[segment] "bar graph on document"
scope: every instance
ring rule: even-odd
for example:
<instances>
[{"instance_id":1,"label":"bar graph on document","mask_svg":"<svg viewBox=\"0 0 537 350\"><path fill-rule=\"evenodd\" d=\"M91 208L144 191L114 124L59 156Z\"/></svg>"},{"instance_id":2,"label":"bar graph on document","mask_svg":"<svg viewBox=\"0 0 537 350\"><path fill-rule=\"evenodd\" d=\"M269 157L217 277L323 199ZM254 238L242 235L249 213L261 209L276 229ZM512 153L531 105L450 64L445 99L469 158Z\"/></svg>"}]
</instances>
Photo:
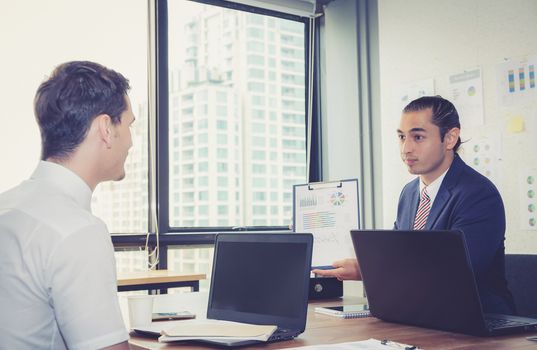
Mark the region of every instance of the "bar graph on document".
<instances>
[{"instance_id":1,"label":"bar graph on document","mask_svg":"<svg viewBox=\"0 0 537 350\"><path fill-rule=\"evenodd\" d=\"M358 179L332 182L294 185L294 212L293 225L295 232L306 232L314 234L314 249L312 262L313 266L330 265L333 261L355 256L349 230L359 228L358 193Z\"/></svg>"}]
</instances>

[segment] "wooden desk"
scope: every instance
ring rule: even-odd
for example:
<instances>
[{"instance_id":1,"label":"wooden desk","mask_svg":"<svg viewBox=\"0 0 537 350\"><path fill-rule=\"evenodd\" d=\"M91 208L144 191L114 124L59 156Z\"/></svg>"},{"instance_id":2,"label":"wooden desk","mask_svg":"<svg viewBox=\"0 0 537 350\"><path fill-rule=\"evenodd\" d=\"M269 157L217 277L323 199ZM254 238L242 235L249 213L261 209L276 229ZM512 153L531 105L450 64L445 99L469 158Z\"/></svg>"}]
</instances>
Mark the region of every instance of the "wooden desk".
<instances>
[{"instance_id":1,"label":"wooden desk","mask_svg":"<svg viewBox=\"0 0 537 350\"><path fill-rule=\"evenodd\" d=\"M498 337L477 337L408 326L392 323L384 322L372 317L357 319L342 319L313 312L315 307L321 305L328 305L341 304L341 301L321 302L310 302L308 313L306 331L294 340L249 346L241 349L279 349L311 345L328 344L364 340L371 338L381 339L387 339L407 344L416 345L424 349L453 349L460 350L481 349L502 350L509 349L515 350L530 349L534 350L537 348L535 342L528 341L524 337L537 335L537 333L532 333ZM159 343L154 339L144 338L131 333L131 349L179 349L187 350L196 349L215 349L215 347L201 344L191 345L185 343L176 345L168 343ZM161 300L160 307L167 308L166 304L172 305L174 295L168 295L161 299L155 298L156 306ZM358 302L356 298L345 298L343 303L350 304ZM184 301L182 305L192 304L192 295L188 301ZM198 307L197 315L203 317L202 309ZM189 294L204 294L202 293L185 293Z\"/></svg>"},{"instance_id":2,"label":"wooden desk","mask_svg":"<svg viewBox=\"0 0 537 350\"><path fill-rule=\"evenodd\" d=\"M199 291L199 281L206 278L206 274L187 274L164 270L152 270L150 271L143 271L123 273L118 273L117 277L118 291L151 290L172 288L179 287L191 287L191 291Z\"/></svg>"}]
</instances>

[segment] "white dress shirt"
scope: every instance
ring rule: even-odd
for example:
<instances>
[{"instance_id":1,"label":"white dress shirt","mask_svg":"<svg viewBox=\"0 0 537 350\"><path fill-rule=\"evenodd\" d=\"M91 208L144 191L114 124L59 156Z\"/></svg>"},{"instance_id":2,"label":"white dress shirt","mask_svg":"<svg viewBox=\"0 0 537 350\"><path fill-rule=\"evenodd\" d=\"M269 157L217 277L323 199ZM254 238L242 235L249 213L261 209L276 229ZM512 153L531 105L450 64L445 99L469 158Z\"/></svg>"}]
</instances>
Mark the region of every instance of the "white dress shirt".
<instances>
[{"instance_id":1,"label":"white dress shirt","mask_svg":"<svg viewBox=\"0 0 537 350\"><path fill-rule=\"evenodd\" d=\"M427 187L427 193L430 199L430 208L434 207L433 206L434 201L438 193L440 187L446 175L449 170L449 167L445 172L436 179L430 184L429 185L425 185L422 181L419 181L419 197L421 201L421 194L423 190L424 187Z\"/></svg>"},{"instance_id":2,"label":"white dress shirt","mask_svg":"<svg viewBox=\"0 0 537 350\"><path fill-rule=\"evenodd\" d=\"M0 349L95 349L117 344L128 339L118 302L114 252L109 233L104 222L91 214L90 205L92 193L87 184L73 172L55 163L41 161L30 179L0 195Z\"/></svg>"}]
</instances>

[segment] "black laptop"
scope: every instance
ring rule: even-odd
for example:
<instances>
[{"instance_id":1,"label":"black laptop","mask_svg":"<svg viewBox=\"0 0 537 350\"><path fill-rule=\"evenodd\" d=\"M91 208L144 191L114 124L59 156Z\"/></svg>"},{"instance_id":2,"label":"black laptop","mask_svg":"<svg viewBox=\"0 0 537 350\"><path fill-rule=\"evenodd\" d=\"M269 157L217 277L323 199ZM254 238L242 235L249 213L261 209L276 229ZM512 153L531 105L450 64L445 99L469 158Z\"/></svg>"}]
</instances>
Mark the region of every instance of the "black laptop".
<instances>
[{"instance_id":1,"label":"black laptop","mask_svg":"<svg viewBox=\"0 0 537 350\"><path fill-rule=\"evenodd\" d=\"M459 231L433 231L351 230L353 243L362 274L363 281L370 309L372 315L382 320L479 336L509 334L524 331L537 331L537 319L524 318L515 316L483 313L478 292L463 233Z\"/></svg>"},{"instance_id":2,"label":"black laptop","mask_svg":"<svg viewBox=\"0 0 537 350\"><path fill-rule=\"evenodd\" d=\"M236 234L217 234L216 239L208 307L207 318L263 325L276 325L278 328L268 341L292 340L305 330L306 322L313 239L313 235L296 233L286 234L270 233ZM255 341L230 341L226 343L219 342L218 345L239 346L255 343Z\"/></svg>"}]
</instances>

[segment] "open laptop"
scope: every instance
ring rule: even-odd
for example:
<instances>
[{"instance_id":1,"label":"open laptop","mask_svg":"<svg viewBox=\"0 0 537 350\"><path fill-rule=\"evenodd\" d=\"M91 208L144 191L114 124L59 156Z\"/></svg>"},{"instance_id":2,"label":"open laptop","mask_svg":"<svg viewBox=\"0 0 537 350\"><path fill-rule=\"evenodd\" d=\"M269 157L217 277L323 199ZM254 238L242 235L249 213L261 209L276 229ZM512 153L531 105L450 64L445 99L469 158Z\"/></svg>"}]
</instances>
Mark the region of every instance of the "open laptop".
<instances>
[{"instance_id":1,"label":"open laptop","mask_svg":"<svg viewBox=\"0 0 537 350\"><path fill-rule=\"evenodd\" d=\"M351 230L354 247L361 270L365 290L367 294L371 314L382 320L479 336L507 334L525 331L537 331L537 320L515 316L483 313L477 288L463 233L459 231L435 231Z\"/></svg>"},{"instance_id":2,"label":"open laptop","mask_svg":"<svg viewBox=\"0 0 537 350\"><path fill-rule=\"evenodd\" d=\"M293 233L289 234L269 233L255 233L251 234L239 233L226 233L216 235L214 257L207 314L206 318L264 325L276 325L278 328L268 341L275 341L292 339L305 331L313 240L312 234ZM253 343L256 341L230 341L225 343L219 341L218 345L241 346Z\"/></svg>"}]
</instances>

